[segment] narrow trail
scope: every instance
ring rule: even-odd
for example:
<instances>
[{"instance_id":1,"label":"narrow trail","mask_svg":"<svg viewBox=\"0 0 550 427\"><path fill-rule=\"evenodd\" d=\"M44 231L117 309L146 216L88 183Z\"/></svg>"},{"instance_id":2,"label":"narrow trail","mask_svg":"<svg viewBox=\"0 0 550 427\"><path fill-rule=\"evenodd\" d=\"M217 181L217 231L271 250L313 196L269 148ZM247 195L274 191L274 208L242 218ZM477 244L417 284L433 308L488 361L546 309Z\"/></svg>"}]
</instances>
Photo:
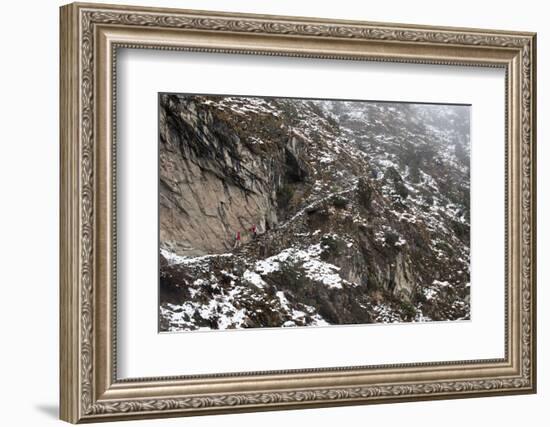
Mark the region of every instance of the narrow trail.
<instances>
[{"instance_id":1,"label":"narrow trail","mask_svg":"<svg viewBox=\"0 0 550 427\"><path fill-rule=\"evenodd\" d=\"M347 194L357 189L357 179L355 179L351 187L347 189L336 192L331 193L321 198L314 201L303 208L295 214L289 219L276 228L276 230L280 230L284 229L298 218L304 214L309 210L316 207L320 204L335 196Z\"/></svg>"}]
</instances>

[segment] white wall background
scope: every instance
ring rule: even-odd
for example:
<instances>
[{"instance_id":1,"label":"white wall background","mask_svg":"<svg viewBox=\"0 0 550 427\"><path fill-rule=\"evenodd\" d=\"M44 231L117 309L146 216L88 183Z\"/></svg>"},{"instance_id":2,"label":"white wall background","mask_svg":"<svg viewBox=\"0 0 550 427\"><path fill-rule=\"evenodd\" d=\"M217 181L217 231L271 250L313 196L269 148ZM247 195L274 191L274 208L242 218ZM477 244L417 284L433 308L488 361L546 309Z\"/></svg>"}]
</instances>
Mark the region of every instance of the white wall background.
<instances>
[{"instance_id":1,"label":"white wall background","mask_svg":"<svg viewBox=\"0 0 550 427\"><path fill-rule=\"evenodd\" d=\"M56 0L8 2L2 7L0 86L0 322L2 350L0 354L0 420L3 425L47 426L62 424L57 419L58 385L58 78L58 6L63 4ZM458 2L389 0L383 2L282 0L263 1L253 0L174 0L150 1L132 0L134 4L201 9L410 23L538 31L538 115L539 119L538 228L539 269L538 274L539 328L539 391L538 395L499 397L339 408L259 413L150 421L127 422L123 425L251 426L312 425L319 427L339 424L354 425L461 426L492 424L504 427L521 425L544 426L550 400L548 366L550 343L548 337L550 293L545 286L549 279L550 267L544 262L550 253L549 233L550 195L546 189L550 178L550 169L542 166L550 162L550 151L544 142L549 136L549 128L541 118L550 116L550 103L546 76L550 74L550 34L544 2L534 0L485 2L464 0Z\"/></svg>"}]
</instances>

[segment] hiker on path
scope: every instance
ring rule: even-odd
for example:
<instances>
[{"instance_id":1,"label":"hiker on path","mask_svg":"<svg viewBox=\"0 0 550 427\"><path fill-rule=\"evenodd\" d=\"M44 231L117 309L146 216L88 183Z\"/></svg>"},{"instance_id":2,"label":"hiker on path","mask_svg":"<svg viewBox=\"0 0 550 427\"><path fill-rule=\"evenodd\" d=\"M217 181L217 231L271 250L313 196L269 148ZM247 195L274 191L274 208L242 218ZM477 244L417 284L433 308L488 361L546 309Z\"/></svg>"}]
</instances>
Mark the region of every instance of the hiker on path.
<instances>
[{"instance_id":1,"label":"hiker on path","mask_svg":"<svg viewBox=\"0 0 550 427\"><path fill-rule=\"evenodd\" d=\"M255 239L257 236L257 228L255 224L253 224L252 228L250 230L252 234L252 238Z\"/></svg>"},{"instance_id":2,"label":"hiker on path","mask_svg":"<svg viewBox=\"0 0 550 427\"><path fill-rule=\"evenodd\" d=\"M241 236L240 231L237 231L235 238L235 242L234 247L233 249L237 249L241 244Z\"/></svg>"}]
</instances>

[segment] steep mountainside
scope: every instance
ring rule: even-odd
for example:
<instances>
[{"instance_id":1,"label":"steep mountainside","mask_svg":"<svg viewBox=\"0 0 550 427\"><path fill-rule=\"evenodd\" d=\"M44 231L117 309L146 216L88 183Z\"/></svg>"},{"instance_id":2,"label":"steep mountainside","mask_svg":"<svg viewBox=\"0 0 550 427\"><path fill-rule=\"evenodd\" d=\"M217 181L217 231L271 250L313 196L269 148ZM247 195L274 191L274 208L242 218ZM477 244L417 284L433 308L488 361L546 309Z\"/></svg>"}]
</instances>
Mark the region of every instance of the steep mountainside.
<instances>
[{"instance_id":1,"label":"steep mountainside","mask_svg":"<svg viewBox=\"0 0 550 427\"><path fill-rule=\"evenodd\" d=\"M212 329L465 319L469 318L470 207L469 160L469 107L413 104L177 95L162 94L160 101L160 156L161 330L170 331L204 328ZM237 232L241 234L241 245L235 245Z\"/></svg>"}]
</instances>

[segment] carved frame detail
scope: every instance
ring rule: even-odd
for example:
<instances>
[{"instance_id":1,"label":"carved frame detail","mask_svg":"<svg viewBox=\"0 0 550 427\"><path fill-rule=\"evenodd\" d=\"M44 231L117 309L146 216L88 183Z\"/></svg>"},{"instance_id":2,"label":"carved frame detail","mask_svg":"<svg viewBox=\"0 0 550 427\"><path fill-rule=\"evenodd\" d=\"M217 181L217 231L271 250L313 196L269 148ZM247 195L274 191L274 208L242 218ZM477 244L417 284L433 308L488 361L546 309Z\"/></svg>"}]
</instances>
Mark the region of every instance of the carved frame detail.
<instances>
[{"instance_id":1,"label":"carved frame detail","mask_svg":"<svg viewBox=\"0 0 550 427\"><path fill-rule=\"evenodd\" d=\"M464 396L474 396L501 393L534 393L536 380L535 299L535 211L535 34L349 22L334 22L301 18L274 17L78 4L71 4L61 9L62 32L61 115L62 170L61 231L61 295L61 417L73 422L265 409L275 409ZM509 118L517 115L519 122L508 131L520 136L515 143L520 157L519 173L511 177L513 185L517 185L521 204L517 224L522 240L512 242L517 249L520 289L511 289L519 295L517 308L518 358L514 375L477 377L473 374L451 380L420 381L400 380L397 372L390 382L349 386L313 387L308 383L298 388L188 395L178 397L142 396L136 398L110 397L97 390L98 351L96 332L98 311L95 294L100 283L94 277L97 267L97 164L97 50L98 30L113 27L154 31L192 31L232 35L265 35L307 40L388 42L410 47L410 55L377 56L354 58L348 52L341 56L350 59L386 60L419 63L467 64L488 66L507 66L508 78L517 82L518 105L509 105ZM465 58L458 53L478 48L510 54L507 65L502 61ZM429 58L424 54L415 55L414 46L430 48L444 46L457 48L455 57ZM249 54L273 54L335 58L340 56L333 53L267 52L261 49L242 49ZM135 47L181 49L173 45L143 45L136 41ZM213 48L205 51L225 51L229 49ZM116 378L112 378L111 388L117 385Z\"/></svg>"}]
</instances>

